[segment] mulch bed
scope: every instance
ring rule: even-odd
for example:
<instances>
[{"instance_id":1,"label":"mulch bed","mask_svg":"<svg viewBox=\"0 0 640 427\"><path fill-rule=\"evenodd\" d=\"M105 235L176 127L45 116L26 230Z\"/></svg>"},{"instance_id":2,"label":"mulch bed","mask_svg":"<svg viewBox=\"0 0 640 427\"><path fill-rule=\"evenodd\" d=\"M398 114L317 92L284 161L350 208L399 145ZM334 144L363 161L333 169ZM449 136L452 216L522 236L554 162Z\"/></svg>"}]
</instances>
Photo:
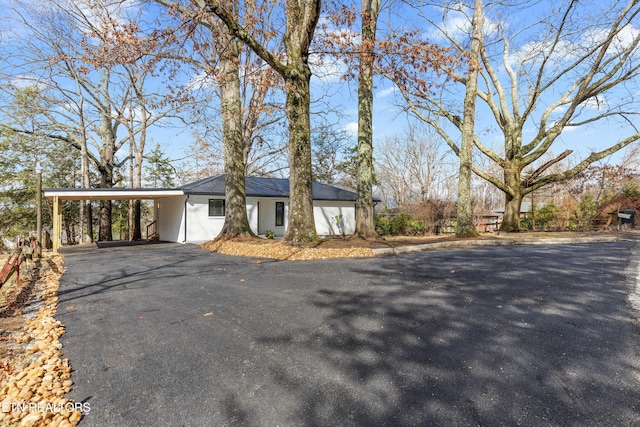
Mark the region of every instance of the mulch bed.
<instances>
[{"instance_id":1,"label":"mulch bed","mask_svg":"<svg viewBox=\"0 0 640 427\"><path fill-rule=\"evenodd\" d=\"M282 260L301 260L354 257L370 257L374 255L372 249L379 248L389 248L461 240L471 240L457 238L453 235L426 235L422 236L390 236L382 238L367 240L351 237L330 237L322 241L319 245L312 247L303 247L291 245L279 240L266 239L255 237L249 237L221 240L213 240L200 245L204 249L229 255ZM472 239L479 240L533 238L550 238L602 236L603 232L523 232L521 233L488 233Z\"/></svg>"},{"instance_id":2,"label":"mulch bed","mask_svg":"<svg viewBox=\"0 0 640 427\"><path fill-rule=\"evenodd\" d=\"M23 268L20 284L13 281L0 287L0 329L2 333L0 341L0 413L0 425L12 425L28 426L45 425L62 427L76 425L82 417L82 403L74 403L63 396L71 390L72 382L70 378L72 370L67 359L62 359L60 338L65 332L63 325L53 317L57 312L59 280L64 271L62 267L63 258L60 254L44 257L29 268Z\"/></svg>"}]
</instances>

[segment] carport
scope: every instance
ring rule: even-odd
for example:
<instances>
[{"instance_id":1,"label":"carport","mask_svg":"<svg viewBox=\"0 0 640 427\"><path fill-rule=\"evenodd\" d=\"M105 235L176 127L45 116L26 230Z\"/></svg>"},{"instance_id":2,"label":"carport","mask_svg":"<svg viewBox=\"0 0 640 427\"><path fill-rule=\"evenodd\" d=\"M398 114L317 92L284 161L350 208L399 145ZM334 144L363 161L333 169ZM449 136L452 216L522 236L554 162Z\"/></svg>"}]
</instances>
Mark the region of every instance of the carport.
<instances>
[{"instance_id":1,"label":"carport","mask_svg":"<svg viewBox=\"0 0 640 427\"><path fill-rule=\"evenodd\" d=\"M43 189L44 197L52 199L53 203L53 212L52 216L53 228L52 238L53 252L57 253L61 245L62 221L62 206L61 201L68 201L127 200L153 200L155 206L155 201L159 199L183 195L183 190L167 189L142 189L120 188L103 188L81 189L67 189Z\"/></svg>"}]
</instances>

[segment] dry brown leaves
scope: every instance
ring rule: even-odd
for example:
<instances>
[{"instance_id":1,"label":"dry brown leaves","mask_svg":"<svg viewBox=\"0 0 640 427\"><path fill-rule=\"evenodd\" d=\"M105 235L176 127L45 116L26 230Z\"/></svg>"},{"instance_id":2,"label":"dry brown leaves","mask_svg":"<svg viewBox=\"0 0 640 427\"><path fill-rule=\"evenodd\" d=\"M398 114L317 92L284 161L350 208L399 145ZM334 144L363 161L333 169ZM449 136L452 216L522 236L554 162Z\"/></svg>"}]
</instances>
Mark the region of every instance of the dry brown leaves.
<instances>
[{"instance_id":1,"label":"dry brown leaves","mask_svg":"<svg viewBox=\"0 0 640 427\"><path fill-rule=\"evenodd\" d=\"M34 277L36 292L40 300L29 303L42 305L33 318L27 319L22 330L12 335L14 342L22 347L22 354L14 354L11 360L5 362L0 384L0 425L34 426L38 425L61 426L75 426L83 418L78 405L63 396L70 391L72 384L70 378L72 370L67 359L62 359L60 351L62 346L58 338L65 333L63 325L54 318L57 309L58 299L59 279L63 272L62 265L63 259L61 254L43 258L39 277Z\"/></svg>"},{"instance_id":2,"label":"dry brown leaves","mask_svg":"<svg viewBox=\"0 0 640 427\"><path fill-rule=\"evenodd\" d=\"M269 241L261 239L252 239L250 240L215 240L202 244L201 247L205 249L229 255L254 257L259 258L267 258L281 260L304 260L353 257L369 257L373 256L373 251L369 248L358 247L342 248L300 247L288 245L280 241Z\"/></svg>"}]
</instances>

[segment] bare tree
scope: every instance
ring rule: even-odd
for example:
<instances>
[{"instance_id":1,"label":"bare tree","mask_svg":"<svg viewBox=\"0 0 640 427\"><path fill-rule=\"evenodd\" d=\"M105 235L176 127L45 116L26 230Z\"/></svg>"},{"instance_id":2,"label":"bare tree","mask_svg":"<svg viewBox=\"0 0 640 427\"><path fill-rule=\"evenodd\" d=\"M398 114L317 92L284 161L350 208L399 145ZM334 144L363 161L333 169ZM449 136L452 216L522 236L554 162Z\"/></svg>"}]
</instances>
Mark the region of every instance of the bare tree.
<instances>
[{"instance_id":1,"label":"bare tree","mask_svg":"<svg viewBox=\"0 0 640 427\"><path fill-rule=\"evenodd\" d=\"M239 17L225 7L217 0L204 0L211 12L221 19L233 35L259 56L284 79L286 94L286 111L289 123L290 204L288 226L284 239L291 242L301 244L313 242L317 239L313 210L312 185L310 119L310 85L311 71L309 65L309 50L320 14L320 0L311 0L301 3L294 0L287 0L285 6L286 24L282 40L286 55L286 60L281 59L280 55L269 50L267 46L261 43L242 25ZM251 20L252 16L244 16L245 20Z\"/></svg>"},{"instance_id":2,"label":"bare tree","mask_svg":"<svg viewBox=\"0 0 640 427\"><path fill-rule=\"evenodd\" d=\"M188 30L179 36L173 35L173 39L178 43L184 43L185 38L190 41L190 48L185 53L177 49L169 53L172 57L195 67L200 73L199 79L202 83L198 85L211 105L219 105L219 109L215 107L199 105L197 110L200 117L204 117L212 110L216 116L212 124L203 121L194 124L200 128L198 145L206 150L197 156L205 156L222 162L224 166L226 198L225 211L225 224L218 238L253 235L248 222L246 211L245 176L255 170L255 165L265 158L281 152L283 147L273 150L266 149L262 131L266 125L278 124L282 117L279 106L269 105L267 99L279 85L279 76L267 67L261 59L249 50L243 47L225 24L207 11L207 4L203 1L156 0L161 4L179 13L179 19L185 23L194 22L198 25L193 28L187 24ZM271 22L252 18L247 24L254 34L260 33L262 43L267 43L271 33L267 30ZM269 10L272 3L248 1L243 4L243 10L249 16L259 14L261 10ZM225 1L223 5L226 10L236 11L240 8L237 1ZM212 93L219 101L210 98Z\"/></svg>"},{"instance_id":3,"label":"bare tree","mask_svg":"<svg viewBox=\"0 0 640 427\"><path fill-rule=\"evenodd\" d=\"M83 162L83 185L88 186L89 163L99 172L99 187L110 188L116 183L116 171L129 160L129 153L122 155L122 148L131 144L133 157L137 159L135 182L139 185L147 128L168 116L170 109L158 109L166 95L148 92L145 81L153 71L152 64L128 63L123 52L128 52L133 47L140 49L140 45L123 43L122 34L135 35L136 26L120 15L119 5L96 2L88 3L60 0L36 7L29 3L22 4L16 13L29 36L19 39L14 47L20 46L9 69L5 69L5 94L10 96L17 86L30 85L42 87L44 96L59 107L46 113L46 121L38 132L41 135L67 142L69 146L80 150ZM111 201L101 201L99 240L111 240ZM122 126L129 131L125 137L118 135ZM118 26L123 26L124 30L116 32ZM87 220L91 218L89 206Z\"/></svg>"},{"instance_id":4,"label":"bare tree","mask_svg":"<svg viewBox=\"0 0 640 427\"><path fill-rule=\"evenodd\" d=\"M415 59L419 59L423 65L422 70L440 67L449 62L443 55L443 51L433 44L426 42L415 29L402 28L391 18L383 29L383 35L378 35L378 23L383 4L378 0L362 0L359 13L351 6L342 2L329 2L328 24L324 24L320 44L324 46L323 55L344 61L346 68L343 78L358 80L358 134L354 174L356 179L356 224L355 235L364 238L377 237L374 220L372 191L375 180L373 169L373 102L374 76L403 79L401 70L406 62L412 63ZM391 17L393 5L402 8L402 2L392 2L387 5ZM352 26L360 16L360 33ZM431 83L423 80L425 87Z\"/></svg>"},{"instance_id":5,"label":"bare tree","mask_svg":"<svg viewBox=\"0 0 640 427\"><path fill-rule=\"evenodd\" d=\"M471 44L469 54L469 69L465 84L465 95L463 103L463 115L461 127L461 139L460 150L458 155L460 159L458 183L457 218L456 237L473 237L478 235L474 222L471 193L471 185L473 146L475 131L476 101L478 93L478 79L480 64L480 54L484 21L483 4L482 0L474 0L473 13L471 24Z\"/></svg>"},{"instance_id":6,"label":"bare tree","mask_svg":"<svg viewBox=\"0 0 640 427\"><path fill-rule=\"evenodd\" d=\"M410 126L403 135L388 138L377 145L376 174L379 182L378 189L385 197L386 201L394 205L401 206L412 203L446 198L446 194L441 194L440 190L453 173L452 164L448 159L449 153L443 149L441 139L432 133L424 132L420 127Z\"/></svg>"},{"instance_id":7,"label":"bare tree","mask_svg":"<svg viewBox=\"0 0 640 427\"><path fill-rule=\"evenodd\" d=\"M355 234L363 239L377 237L373 207L373 197L372 192L374 180L373 169L373 85L377 22L380 10L380 0L361 0L361 21L362 39L359 56L358 93L358 133L357 156L357 181L356 223Z\"/></svg>"},{"instance_id":8,"label":"bare tree","mask_svg":"<svg viewBox=\"0 0 640 427\"><path fill-rule=\"evenodd\" d=\"M547 4L548 15L531 21L534 11L518 9L519 17L529 21L516 23L514 14L508 14L514 8L504 3L490 3L496 19L485 19L484 31L480 35L480 86L477 91L477 98L487 116L502 135L504 147L501 153L490 149L481 132L475 131L474 147L502 169L502 180L473 165L474 172L500 189L505 195L505 216L502 226L504 230L519 230L520 205L525 195L545 186L570 178L592 164L638 140L640 136L632 118L639 113L633 90L637 83L640 66L638 47L640 36L637 26L640 4L635 0L603 3L574 1ZM627 132L616 141L573 162L574 166L561 172L550 173L550 167L573 154L573 150L566 150L527 173L524 169L533 164L552 148L564 131L599 123L615 123ZM462 133L466 122L458 114L455 105L455 88L448 88L443 98L417 88L417 85L401 87L412 112L434 127L456 154L461 154L461 148L456 142L456 134ZM470 18L466 14L470 9L458 1L455 8L446 10L444 25L427 18L458 51L467 52L463 38L458 33L468 36L469 32L447 26L447 18ZM446 69L457 85L468 86L469 78ZM525 129L535 125L537 131L527 142ZM473 25L461 29L472 29ZM458 106L466 104L458 101Z\"/></svg>"}]
</instances>

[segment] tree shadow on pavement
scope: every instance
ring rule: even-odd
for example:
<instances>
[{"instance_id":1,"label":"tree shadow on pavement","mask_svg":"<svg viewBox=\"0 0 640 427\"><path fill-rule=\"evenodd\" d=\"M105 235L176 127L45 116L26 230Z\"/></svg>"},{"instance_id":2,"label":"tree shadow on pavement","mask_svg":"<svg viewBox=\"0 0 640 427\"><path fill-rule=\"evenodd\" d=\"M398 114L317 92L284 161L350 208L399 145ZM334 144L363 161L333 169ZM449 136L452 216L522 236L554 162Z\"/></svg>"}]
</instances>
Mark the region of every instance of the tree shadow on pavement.
<instances>
[{"instance_id":1,"label":"tree shadow on pavement","mask_svg":"<svg viewBox=\"0 0 640 427\"><path fill-rule=\"evenodd\" d=\"M66 274L62 277L63 286L59 292L60 302L70 303L77 299L82 299L92 295L105 294L104 300L95 299L90 302L103 304L108 301L109 292L122 291L123 287L129 290L157 285L170 280L193 279L198 277L236 271L240 265L249 264L251 259L216 254L215 261L212 261L212 253L201 249L193 245L165 244L153 246L143 245L137 247L133 245L116 247L117 249L104 252L86 251L72 254L76 272L72 275ZM107 271L99 264L112 266ZM173 249L176 245L180 248L179 252ZM127 258L127 262L122 262L122 258ZM135 259L134 264L129 260Z\"/></svg>"},{"instance_id":2,"label":"tree shadow on pavement","mask_svg":"<svg viewBox=\"0 0 640 427\"><path fill-rule=\"evenodd\" d=\"M631 316L625 300L629 285L623 278L625 263L605 245L481 248L386 257L365 267L355 262L352 269L363 277L361 285L349 287L328 287L312 294L312 306L326 313L320 326L315 330L291 328L259 339L265 351L276 348L278 353L292 355L274 366L271 373L295 414L287 422L299 425L459 425L632 425L639 422L640 402L637 323ZM230 411L250 412L251 403L236 401ZM318 362L312 367L305 364L308 355Z\"/></svg>"}]
</instances>

